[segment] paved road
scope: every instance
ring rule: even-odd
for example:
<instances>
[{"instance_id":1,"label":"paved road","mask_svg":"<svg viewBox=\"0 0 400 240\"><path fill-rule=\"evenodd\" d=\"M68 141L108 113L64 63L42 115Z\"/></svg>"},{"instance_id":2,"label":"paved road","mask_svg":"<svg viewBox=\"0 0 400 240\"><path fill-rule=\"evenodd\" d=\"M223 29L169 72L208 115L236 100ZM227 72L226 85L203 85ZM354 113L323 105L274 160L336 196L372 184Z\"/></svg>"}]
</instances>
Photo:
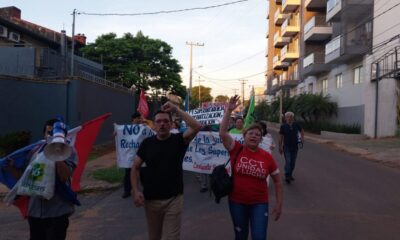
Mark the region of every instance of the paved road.
<instances>
[{"instance_id":1,"label":"paved road","mask_svg":"<svg viewBox=\"0 0 400 240\"><path fill-rule=\"evenodd\" d=\"M372 162L361 159L333 149L326 145L319 145L307 142L304 149L300 151L295 175L296 181L289 185L284 185L284 211L281 219L277 222L270 221L269 228L269 239L298 240L336 240L379 239L392 240L400 238L400 170L391 168ZM81 196L83 205L71 219L68 239L76 240L81 239L119 239L123 240L146 239L146 230L143 209L134 208L131 199L120 199L123 190L119 190ZM200 194L198 185L193 174L185 173L185 207L182 228L182 239L196 240L233 239L233 232L226 202L216 205L207 193ZM13 208L8 208L0 204L0 240L27 239L28 226L26 222L21 221ZM275 157L283 170L283 159L274 151Z\"/></svg>"}]
</instances>

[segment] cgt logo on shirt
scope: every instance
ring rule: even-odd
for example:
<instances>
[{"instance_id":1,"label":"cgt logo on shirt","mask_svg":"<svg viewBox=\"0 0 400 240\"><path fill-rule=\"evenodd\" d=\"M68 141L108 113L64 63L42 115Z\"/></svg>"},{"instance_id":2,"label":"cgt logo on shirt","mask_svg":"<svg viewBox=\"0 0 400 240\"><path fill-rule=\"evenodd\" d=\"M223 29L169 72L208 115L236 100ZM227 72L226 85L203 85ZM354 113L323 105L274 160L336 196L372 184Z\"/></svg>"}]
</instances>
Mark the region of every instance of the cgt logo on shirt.
<instances>
[{"instance_id":1,"label":"cgt logo on shirt","mask_svg":"<svg viewBox=\"0 0 400 240\"><path fill-rule=\"evenodd\" d=\"M264 162L249 158L245 157L241 157L239 161L236 166L236 170L237 172L245 175L249 175L260 178L266 178L267 176L267 172L266 167Z\"/></svg>"}]
</instances>

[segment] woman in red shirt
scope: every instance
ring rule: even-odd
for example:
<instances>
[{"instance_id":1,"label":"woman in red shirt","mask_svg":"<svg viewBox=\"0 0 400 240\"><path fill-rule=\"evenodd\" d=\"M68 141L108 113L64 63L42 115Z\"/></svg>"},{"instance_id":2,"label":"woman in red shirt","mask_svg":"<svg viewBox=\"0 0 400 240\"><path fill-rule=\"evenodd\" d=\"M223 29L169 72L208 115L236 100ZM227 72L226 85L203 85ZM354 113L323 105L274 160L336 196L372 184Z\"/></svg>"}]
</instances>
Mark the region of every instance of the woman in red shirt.
<instances>
[{"instance_id":1,"label":"woman in red shirt","mask_svg":"<svg viewBox=\"0 0 400 240\"><path fill-rule=\"evenodd\" d=\"M251 227L251 235L253 240L267 239L268 211L268 187L266 179L269 174L272 177L275 187L276 204L273 210L274 220L278 220L281 214L282 204L282 184L279 170L276 163L270 154L258 146L262 140L262 128L259 124L254 124L250 126L243 131L244 143L242 144L232 138L228 132L228 124L231 113L239 104L237 104L239 97L236 95L230 99L228 105L225 109L224 117L220 126L220 136L224 146L230 153L232 167L233 185L233 189L229 196L229 207L234 227L235 235L235 240L247 239L249 230L249 222Z\"/></svg>"}]
</instances>

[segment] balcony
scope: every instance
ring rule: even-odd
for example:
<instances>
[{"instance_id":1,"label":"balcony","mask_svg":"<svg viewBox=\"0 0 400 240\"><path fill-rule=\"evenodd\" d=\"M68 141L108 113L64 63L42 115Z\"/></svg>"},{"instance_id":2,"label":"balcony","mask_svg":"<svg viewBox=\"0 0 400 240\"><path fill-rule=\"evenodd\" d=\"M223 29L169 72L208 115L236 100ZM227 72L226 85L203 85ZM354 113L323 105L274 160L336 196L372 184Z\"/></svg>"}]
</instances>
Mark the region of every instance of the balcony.
<instances>
[{"instance_id":1,"label":"balcony","mask_svg":"<svg viewBox=\"0 0 400 240\"><path fill-rule=\"evenodd\" d=\"M282 12L285 13L292 13L296 11L296 9L300 6L301 2L301 0L282 0Z\"/></svg>"},{"instance_id":2,"label":"balcony","mask_svg":"<svg viewBox=\"0 0 400 240\"><path fill-rule=\"evenodd\" d=\"M332 33L332 27L327 25L326 26L326 22L320 20L324 20L322 16L322 18L318 16L314 16L305 24L304 29L304 41L323 41L327 40L331 37Z\"/></svg>"},{"instance_id":3,"label":"balcony","mask_svg":"<svg viewBox=\"0 0 400 240\"><path fill-rule=\"evenodd\" d=\"M280 33L279 31L274 34L274 41L273 43L275 48L281 48L290 43L290 38L288 37L282 37L281 38Z\"/></svg>"},{"instance_id":4,"label":"balcony","mask_svg":"<svg viewBox=\"0 0 400 240\"><path fill-rule=\"evenodd\" d=\"M370 15L372 15L373 9L374 0L328 0L326 7L326 22L333 21L340 21L344 13L346 16L346 21L353 20L359 20L360 16L364 18ZM342 9L347 9L343 12Z\"/></svg>"},{"instance_id":5,"label":"balcony","mask_svg":"<svg viewBox=\"0 0 400 240\"><path fill-rule=\"evenodd\" d=\"M288 63L284 63L280 61L279 55L275 55L273 58L273 69L278 70L284 69L288 67L289 65Z\"/></svg>"},{"instance_id":6,"label":"balcony","mask_svg":"<svg viewBox=\"0 0 400 240\"><path fill-rule=\"evenodd\" d=\"M322 11L326 12L325 7L326 9L326 0L306 0L305 3L305 4L307 11L316 11L320 12Z\"/></svg>"},{"instance_id":7,"label":"balcony","mask_svg":"<svg viewBox=\"0 0 400 240\"><path fill-rule=\"evenodd\" d=\"M326 44L325 49L325 63L340 63L348 61L350 59L357 57L361 57L368 53L371 49L372 45L372 33L365 35L361 34L353 34L348 34L346 37L341 35L338 36Z\"/></svg>"},{"instance_id":8,"label":"balcony","mask_svg":"<svg viewBox=\"0 0 400 240\"><path fill-rule=\"evenodd\" d=\"M282 76L281 74L280 88L283 89L289 89L297 86L299 82L299 74L296 72L289 73L287 72L283 72Z\"/></svg>"},{"instance_id":9,"label":"balcony","mask_svg":"<svg viewBox=\"0 0 400 240\"><path fill-rule=\"evenodd\" d=\"M288 46L284 46L281 51L281 55L280 60L283 62L291 63L299 58L299 53L298 49L289 49Z\"/></svg>"},{"instance_id":10,"label":"balcony","mask_svg":"<svg viewBox=\"0 0 400 240\"><path fill-rule=\"evenodd\" d=\"M292 37L299 33L300 29L298 18L298 16L296 16L290 19L286 19L282 25L281 28L282 33L282 37Z\"/></svg>"},{"instance_id":11,"label":"balcony","mask_svg":"<svg viewBox=\"0 0 400 240\"><path fill-rule=\"evenodd\" d=\"M303 77L305 77L313 75L318 75L322 73L328 72L330 70L330 66L329 64L325 64L325 52L321 51L317 52L315 52L310 54L306 57L303 60L303 68L301 73Z\"/></svg>"},{"instance_id":12,"label":"balcony","mask_svg":"<svg viewBox=\"0 0 400 240\"><path fill-rule=\"evenodd\" d=\"M342 0L328 0L327 3L327 8L326 21L336 21L340 20L340 15L342 7Z\"/></svg>"},{"instance_id":13,"label":"balcony","mask_svg":"<svg viewBox=\"0 0 400 240\"><path fill-rule=\"evenodd\" d=\"M275 13L274 18L274 24L278 26L282 25L285 20L289 17L288 14L282 14L280 8L278 8Z\"/></svg>"}]
</instances>

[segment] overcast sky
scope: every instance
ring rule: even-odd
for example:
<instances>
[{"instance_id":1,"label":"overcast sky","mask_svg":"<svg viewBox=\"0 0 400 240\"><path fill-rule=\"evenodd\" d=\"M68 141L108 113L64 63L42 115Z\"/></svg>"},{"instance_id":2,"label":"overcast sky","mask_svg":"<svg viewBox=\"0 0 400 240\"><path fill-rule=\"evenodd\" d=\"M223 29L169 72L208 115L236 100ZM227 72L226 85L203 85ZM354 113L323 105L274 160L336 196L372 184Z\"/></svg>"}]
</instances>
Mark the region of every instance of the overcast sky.
<instances>
[{"instance_id":1,"label":"overcast sky","mask_svg":"<svg viewBox=\"0 0 400 240\"><path fill-rule=\"evenodd\" d=\"M242 86L238 79L242 78L247 80L245 87L245 96L246 100L250 91L250 86L264 86L265 80L263 72L266 67L265 52L266 48L267 16L267 0L249 0L244 2L211 9L180 12L176 13L139 16L99 16L77 15L75 33L82 33L86 35L88 42L93 42L99 35L114 32L119 36L127 32L134 34L140 30L149 37L163 40L173 47L173 57L177 59L184 69L181 74L184 85L189 86L189 47L185 42L204 43L204 47L193 47L193 86L197 86L199 77L197 72L203 75L201 84L212 88L212 93L214 97L220 94L231 96L235 91L241 94ZM21 9L23 19L57 31L64 29L71 35L72 17L73 8L79 12L94 13L141 13L184 9L199 7L205 7L238 1L236 0L149 0L145 1L133 0L116 0L112 1L102 0L91 1L85 0L31 0L0 0L1 7L10 6L15 6Z\"/></svg>"}]
</instances>

